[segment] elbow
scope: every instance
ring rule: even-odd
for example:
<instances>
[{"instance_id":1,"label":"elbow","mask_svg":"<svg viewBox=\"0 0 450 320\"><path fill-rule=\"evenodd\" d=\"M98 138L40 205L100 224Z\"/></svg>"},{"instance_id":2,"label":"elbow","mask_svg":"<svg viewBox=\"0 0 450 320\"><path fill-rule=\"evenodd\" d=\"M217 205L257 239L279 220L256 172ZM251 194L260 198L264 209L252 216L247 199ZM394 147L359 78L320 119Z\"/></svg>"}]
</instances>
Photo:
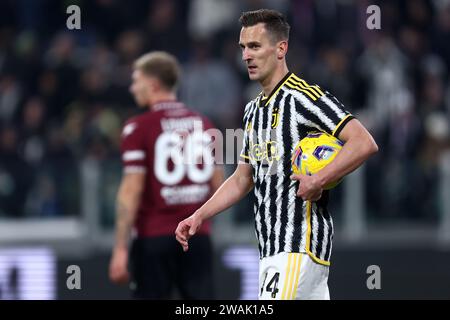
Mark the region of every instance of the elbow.
<instances>
[{"instance_id":1,"label":"elbow","mask_svg":"<svg viewBox=\"0 0 450 320\"><path fill-rule=\"evenodd\" d=\"M372 155L378 152L379 150L379 148L377 144L372 137L371 141L372 139L371 148L371 155Z\"/></svg>"},{"instance_id":2,"label":"elbow","mask_svg":"<svg viewBox=\"0 0 450 320\"><path fill-rule=\"evenodd\" d=\"M367 158L371 157L379 151L379 148L376 142L371 138L366 145L366 152Z\"/></svg>"}]
</instances>

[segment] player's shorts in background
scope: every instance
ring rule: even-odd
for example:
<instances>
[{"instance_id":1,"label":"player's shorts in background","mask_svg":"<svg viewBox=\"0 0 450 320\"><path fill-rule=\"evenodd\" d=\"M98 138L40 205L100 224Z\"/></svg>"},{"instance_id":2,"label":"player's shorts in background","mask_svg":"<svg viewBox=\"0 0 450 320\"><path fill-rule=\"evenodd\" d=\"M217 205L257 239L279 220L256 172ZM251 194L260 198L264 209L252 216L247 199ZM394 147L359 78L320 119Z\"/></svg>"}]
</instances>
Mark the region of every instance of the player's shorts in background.
<instances>
[{"instance_id":1,"label":"player's shorts in background","mask_svg":"<svg viewBox=\"0 0 450 320\"><path fill-rule=\"evenodd\" d=\"M135 299L173 299L176 288L179 294L178 298L190 300L205 299L214 299L213 288L212 244L209 236L205 235L197 235L189 240L189 251L183 252L182 248L173 235L165 236L134 239L130 255L130 267L132 278L132 294Z\"/></svg>"},{"instance_id":2,"label":"player's shorts in background","mask_svg":"<svg viewBox=\"0 0 450 320\"><path fill-rule=\"evenodd\" d=\"M287 253L283 252L269 257L264 258L260 261L259 282L259 299L264 300L330 300L328 284L329 267L315 262L307 254L301 253Z\"/></svg>"}]
</instances>

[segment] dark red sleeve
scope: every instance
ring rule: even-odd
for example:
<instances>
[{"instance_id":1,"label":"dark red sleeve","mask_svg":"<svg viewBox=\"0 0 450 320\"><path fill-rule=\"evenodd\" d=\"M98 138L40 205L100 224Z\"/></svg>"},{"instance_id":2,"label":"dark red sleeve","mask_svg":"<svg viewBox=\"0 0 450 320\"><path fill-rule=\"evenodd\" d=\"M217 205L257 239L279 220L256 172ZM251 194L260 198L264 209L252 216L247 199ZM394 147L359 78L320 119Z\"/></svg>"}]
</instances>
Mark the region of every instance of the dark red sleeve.
<instances>
[{"instance_id":1,"label":"dark red sleeve","mask_svg":"<svg viewBox=\"0 0 450 320\"><path fill-rule=\"evenodd\" d=\"M145 134L144 133L145 127L136 119L130 119L124 126L122 131L121 140L121 151L123 168L125 173L137 173L141 172L145 174L146 170L147 151L144 141Z\"/></svg>"}]
</instances>

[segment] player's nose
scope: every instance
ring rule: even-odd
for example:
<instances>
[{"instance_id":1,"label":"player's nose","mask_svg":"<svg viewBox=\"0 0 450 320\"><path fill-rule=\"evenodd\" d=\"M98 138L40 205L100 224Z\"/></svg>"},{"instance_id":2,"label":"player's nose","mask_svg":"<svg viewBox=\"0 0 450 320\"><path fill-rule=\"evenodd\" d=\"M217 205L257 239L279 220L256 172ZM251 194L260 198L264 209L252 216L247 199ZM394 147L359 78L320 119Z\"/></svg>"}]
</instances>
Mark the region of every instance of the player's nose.
<instances>
[{"instance_id":1,"label":"player's nose","mask_svg":"<svg viewBox=\"0 0 450 320\"><path fill-rule=\"evenodd\" d=\"M243 61L247 61L251 60L251 57L248 50L246 49L248 48L244 48L242 52L242 59Z\"/></svg>"}]
</instances>

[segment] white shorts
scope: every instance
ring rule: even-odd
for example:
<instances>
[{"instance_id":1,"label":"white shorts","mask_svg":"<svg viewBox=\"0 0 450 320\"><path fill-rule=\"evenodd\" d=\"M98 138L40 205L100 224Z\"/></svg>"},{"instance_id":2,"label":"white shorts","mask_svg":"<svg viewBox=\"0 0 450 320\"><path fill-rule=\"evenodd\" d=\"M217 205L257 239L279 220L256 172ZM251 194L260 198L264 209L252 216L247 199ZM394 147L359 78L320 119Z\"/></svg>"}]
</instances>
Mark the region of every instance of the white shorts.
<instances>
[{"instance_id":1,"label":"white shorts","mask_svg":"<svg viewBox=\"0 0 450 320\"><path fill-rule=\"evenodd\" d=\"M324 265L319 264L310 258L309 254L299 253L287 253L283 252L269 257L264 258L260 261L259 278L259 299L264 300L329 300L330 296L327 282L329 273L329 267Z\"/></svg>"}]
</instances>

